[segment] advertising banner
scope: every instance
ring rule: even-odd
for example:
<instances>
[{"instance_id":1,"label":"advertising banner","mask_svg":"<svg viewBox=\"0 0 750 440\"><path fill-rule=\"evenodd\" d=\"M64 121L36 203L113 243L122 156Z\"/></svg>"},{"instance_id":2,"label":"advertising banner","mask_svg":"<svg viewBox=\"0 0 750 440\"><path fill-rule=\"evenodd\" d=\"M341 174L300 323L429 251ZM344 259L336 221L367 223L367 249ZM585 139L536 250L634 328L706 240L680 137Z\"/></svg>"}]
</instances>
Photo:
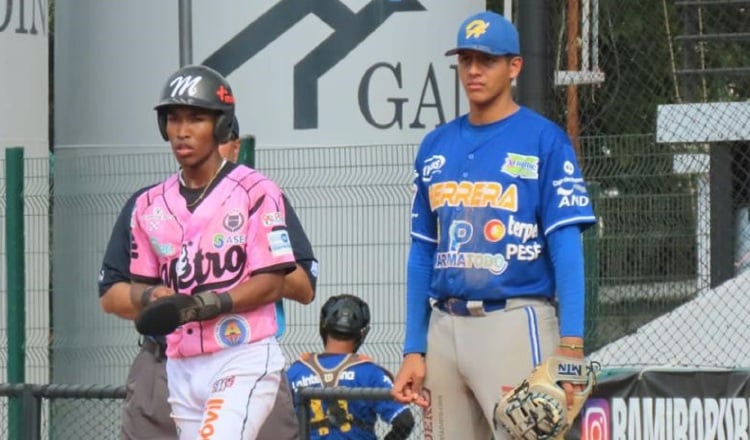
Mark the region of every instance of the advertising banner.
<instances>
[{"instance_id":1,"label":"advertising banner","mask_svg":"<svg viewBox=\"0 0 750 440\"><path fill-rule=\"evenodd\" d=\"M742 370L687 370L663 370L632 372L612 376L599 382L592 396L587 402L576 424L566 436L567 439L604 440L662 439L667 440L748 439L750 435L749 411L750 393L748 386L750 372Z\"/></svg>"},{"instance_id":2,"label":"advertising banner","mask_svg":"<svg viewBox=\"0 0 750 440\"><path fill-rule=\"evenodd\" d=\"M466 16L485 9L485 0L338 0L316 1L278 0L193 0L191 6L189 63L209 65L227 77L233 88L242 134L253 134L262 146L313 146L417 144L428 131L468 110L457 76L455 56L445 57L445 51L455 46L458 27ZM156 126L153 108L166 78L179 67L181 44L178 2L82 0L57 4L55 46L55 105L67 111L56 113L56 147L106 147L162 145Z\"/></svg>"}]
</instances>

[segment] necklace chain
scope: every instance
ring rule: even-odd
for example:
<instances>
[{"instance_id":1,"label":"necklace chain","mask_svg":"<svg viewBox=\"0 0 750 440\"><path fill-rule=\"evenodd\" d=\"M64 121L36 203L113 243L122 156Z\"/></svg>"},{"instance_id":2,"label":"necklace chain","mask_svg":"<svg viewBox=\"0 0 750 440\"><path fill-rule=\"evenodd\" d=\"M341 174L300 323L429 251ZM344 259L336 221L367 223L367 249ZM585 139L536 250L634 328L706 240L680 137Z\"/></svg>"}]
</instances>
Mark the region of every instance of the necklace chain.
<instances>
[{"instance_id":1,"label":"necklace chain","mask_svg":"<svg viewBox=\"0 0 750 440\"><path fill-rule=\"evenodd\" d=\"M221 164L215 173L204 187L198 197L192 202L186 204L186 207L191 208L200 202L204 197L211 186L215 179L223 168L227 160L223 160ZM180 177L182 177L182 173L181 171ZM183 180L184 183L184 179Z\"/></svg>"}]
</instances>

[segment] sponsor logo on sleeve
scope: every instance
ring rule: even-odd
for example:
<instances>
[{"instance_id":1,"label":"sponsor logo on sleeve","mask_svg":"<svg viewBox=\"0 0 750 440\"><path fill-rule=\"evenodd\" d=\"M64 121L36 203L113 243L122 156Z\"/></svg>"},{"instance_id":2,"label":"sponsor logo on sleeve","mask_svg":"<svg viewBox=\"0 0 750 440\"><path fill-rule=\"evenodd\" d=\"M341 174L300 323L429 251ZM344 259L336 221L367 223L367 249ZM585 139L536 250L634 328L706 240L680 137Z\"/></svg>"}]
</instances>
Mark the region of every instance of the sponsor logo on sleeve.
<instances>
[{"instance_id":1,"label":"sponsor logo on sleeve","mask_svg":"<svg viewBox=\"0 0 750 440\"><path fill-rule=\"evenodd\" d=\"M553 180L552 183L553 188L556 188L556 193L559 197L558 202L558 208L575 207L584 207L590 205L590 200L582 177L577 177L569 176L574 173L573 164L569 161L565 161L564 170L569 175L559 179Z\"/></svg>"},{"instance_id":2,"label":"sponsor logo on sleeve","mask_svg":"<svg viewBox=\"0 0 750 440\"><path fill-rule=\"evenodd\" d=\"M294 254L293 253L287 230L276 230L278 231L273 231L267 234L267 240L273 257L277 257Z\"/></svg>"},{"instance_id":3,"label":"sponsor logo on sleeve","mask_svg":"<svg viewBox=\"0 0 750 440\"><path fill-rule=\"evenodd\" d=\"M566 160L563 165L563 169L566 174L571 175L574 173L575 169L575 168L572 162L567 160Z\"/></svg>"},{"instance_id":4,"label":"sponsor logo on sleeve","mask_svg":"<svg viewBox=\"0 0 750 440\"><path fill-rule=\"evenodd\" d=\"M278 212L274 212L263 214L262 218L262 222L263 226L268 227L281 226L285 225L285 219L283 213L276 211Z\"/></svg>"}]
</instances>

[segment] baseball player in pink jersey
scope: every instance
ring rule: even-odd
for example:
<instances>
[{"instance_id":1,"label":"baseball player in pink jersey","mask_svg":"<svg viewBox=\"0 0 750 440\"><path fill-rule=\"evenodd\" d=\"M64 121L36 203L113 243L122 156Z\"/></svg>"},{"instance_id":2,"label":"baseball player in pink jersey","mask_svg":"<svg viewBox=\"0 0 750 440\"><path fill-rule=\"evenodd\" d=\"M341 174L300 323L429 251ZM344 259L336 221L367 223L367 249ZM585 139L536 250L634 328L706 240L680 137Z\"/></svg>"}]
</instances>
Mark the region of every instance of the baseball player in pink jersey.
<instances>
[{"instance_id":1,"label":"baseball player in pink jersey","mask_svg":"<svg viewBox=\"0 0 750 440\"><path fill-rule=\"evenodd\" d=\"M295 268L294 258L287 231L281 192L275 184L256 170L227 162L219 154L218 145L228 139L234 114L234 99L230 85L218 72L203 66L188 66L180 69L168 78L156 107L159 129L164 139L169 141L182 170L138 196L132 218L131 300L142 311L136 325L152 334L167 334L167 369L170 403L180 439L255 439L275 400L285 359L275 337L277 326L274 302L282 297L283 276Z\"/></svg>"}]
</instances>

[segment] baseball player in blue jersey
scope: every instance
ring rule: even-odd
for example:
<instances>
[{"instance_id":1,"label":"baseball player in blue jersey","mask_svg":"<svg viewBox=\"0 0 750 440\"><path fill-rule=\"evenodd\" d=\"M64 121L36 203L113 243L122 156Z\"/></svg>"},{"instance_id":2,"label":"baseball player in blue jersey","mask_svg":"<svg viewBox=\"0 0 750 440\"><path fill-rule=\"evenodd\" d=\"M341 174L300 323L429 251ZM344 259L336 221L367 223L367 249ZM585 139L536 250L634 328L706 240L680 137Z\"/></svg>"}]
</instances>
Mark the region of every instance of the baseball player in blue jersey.
<instances>
[{"instance_id":1,"label":"baseball player in blue jersey","mask_svg":"<svg viewBox=\"0 0 750 440\"><path fill-rule=\"evenodd\" d=\"M469 16L459 27L456 47L445 54L457 56L458 74L469 101L469 113L435 129L425 137L416 156L410 251L407 270L407 316L403 363L393 385L393 397L402 402L414 402L425 407L425 435L435 439L466 439L509 438L505 431L493 425L494 408L502 393L521 382L541 360L554 353L575 358L583 358L584 282L582 231L597 220L569 138L557 125L514 101L511 88L522 67L518 34L512 23L496 13L484 12ZM569 406L580 387L564 381Z\"/></svg>"},{"instance_id":2,"label":"baseball player in blue jersey","mask_svg":"<svg viewBox=\"0 0 750 440\"><path fill-rule=\"evenodd\" d=\"M370 316L368 303L353 295L344 294L330 297L321 309L320 324L320 334L325 346L325 352L318 354L303 354L300 359L291 365L287 373L289 381L295 394L302 387L326 387L335 386L355 388L359 387L391 389L393 383L389 372L365 356L355 354L369 331ZM311 400L310 405L311 439L356 439L365 440L376 439L374 428L377 417L391 425L391 430L384 438L388 440L408 439L414 425L414 418L408 406L394 401L339 400L333 401Z\"/></svg>"}]
</instances>

